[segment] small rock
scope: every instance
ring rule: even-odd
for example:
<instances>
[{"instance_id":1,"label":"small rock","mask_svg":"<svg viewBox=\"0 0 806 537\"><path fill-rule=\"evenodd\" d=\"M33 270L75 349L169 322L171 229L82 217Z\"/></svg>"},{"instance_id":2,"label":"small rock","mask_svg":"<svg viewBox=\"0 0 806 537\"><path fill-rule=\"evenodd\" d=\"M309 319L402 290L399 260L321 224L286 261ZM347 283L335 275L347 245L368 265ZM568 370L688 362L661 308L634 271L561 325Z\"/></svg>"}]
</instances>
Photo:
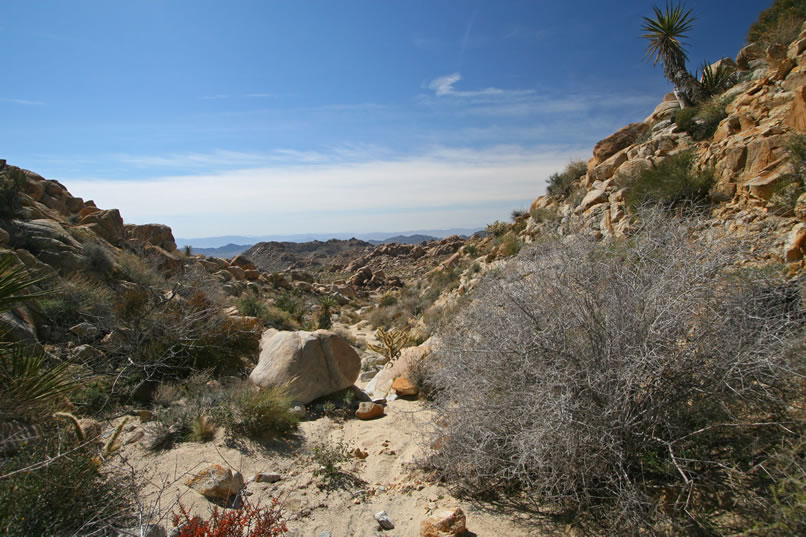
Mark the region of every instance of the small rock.
<instances>
[{"instance_id":1,"label":"small rock","mask_svg":"<svg viewBox=\"0 0 806 537\"><path fill-rule=\"evenodd\" d=\"M320 532L317 537L332 537L331 534L331 532L325 531L321 532Z\"/></svg>"},{"instance_id":2,"label":"small rock","mask_svg":"<svg viewBox=\"0 0 806 537\"><path fill-rule=\"evenodd\" d=\"M366 459L369 455L367 451L363 451L359 448L357 447L349 453L355 458L362 459Z\"/></svg>"},{"instance_id":3,"label":"small rock","mask_svg":"<svg viewBox=\"0 0 806 537\"><path fill-rule=\"evenodd\" d=\"M455 536L460 535L466 531L466 518L460 506L453 509L445 510L439 512L425 520L421 524L420 537L438 537Z\"/></svg>"},{"instance_id":4,"label":"small rock","mask_svg":"<svg viewBox=\"0 0 806 537\"><path fill-rule=\"evenodd\" d=\"M388 530L394 529L395 525L394 524L386 512L387 511L382 511L375 514L375 518L378 523L383 529Z\"/></svg>"},{"instance_id":5,"label":"small rock","mask_svg":"<svg viewBox=\"0 0 806 537\"><path fill-rule=\"evenodd\" d=\"M273 483L281 480L282 476L278 473L272 472L259 472L254 475L250 480L250 482L254 481L260 483Z\"/></svg>"},{"instance_id":6,"label":"small rock","mask_svg":"<svg viewBox=\"0 0 806 537\"><path fill-rule=\"evenodd\" d=\"M361 402L355 414L358 419L365 420L375 419L384 415L384 407L379 404L370 402Z\"/></svg>"},{"instance_id":7,"label":"small rock","mask_svg":"<svg viewBox=\"0 0 806 537\"><path fill-rule=\"evenodd\" d=\"M304 406L302 405L296 405L292 407L291 406L290 412L299 419L304 419L306 415L306 410Z\"/></svg>"},{"instance_id":8,"label":"small rock","mask_svg":"<svg viewBox=\"0 0 806 537\"><path fill-rule=\"evenodd\" d=\"M232 471L217 464L213 464L197 474L187 479L185 484L198 492L208 498L215 499L226 500L230 496L239 492L244 486L244 481L242 475L238 472L233 473Z\"/></svg>"},{"instance_id":9,"label":"small rock","mask_svg":"<svg viewBox=\"0 0 806 537\"><path fill-rule=\"evenodd\" d=\"M392 386L392 390L394 390L398 396L416 396L418 393L418 388L410 380L405 377L399 377L394 380Z\"/></svg>"},{"instance_id":10,"label":"small rock","mask_svg":"<svg viewBox=\"0 0 806 537\"><path fill-rule=\"evenodd\" d=\"M69 331L74 334L80 338L85 339L92 339L98 336L100 332L98 328L90 323L86 322L82 322L70 328Z\"/></svg>"}]
</instances>

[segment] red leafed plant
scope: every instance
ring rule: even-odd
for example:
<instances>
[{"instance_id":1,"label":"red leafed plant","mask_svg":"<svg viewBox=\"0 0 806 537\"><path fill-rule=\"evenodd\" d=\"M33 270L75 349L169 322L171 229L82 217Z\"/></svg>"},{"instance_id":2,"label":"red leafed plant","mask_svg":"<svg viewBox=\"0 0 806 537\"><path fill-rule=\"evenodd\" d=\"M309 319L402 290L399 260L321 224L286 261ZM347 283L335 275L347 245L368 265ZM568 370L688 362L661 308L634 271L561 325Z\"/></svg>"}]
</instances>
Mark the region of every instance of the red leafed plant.
<instances>
[{"instance_id":1,"label":"red leafed plant","mask_svg":"<svg viewBox=\"0 0 806 537\"><path fill-rule=\"evenodd\" d=\"M179 507L180 513L174 514L173 523L179 530L178 537L276 537L284 535L288 530L282 518L282 513L280 505L276 498L272 498L271 506L262 508L259 503L253 506L245 502L239 509L220 511L216 506L207 521L198 516L191 517L185 507L180 502Z\"/></svg>"}]
</instances>

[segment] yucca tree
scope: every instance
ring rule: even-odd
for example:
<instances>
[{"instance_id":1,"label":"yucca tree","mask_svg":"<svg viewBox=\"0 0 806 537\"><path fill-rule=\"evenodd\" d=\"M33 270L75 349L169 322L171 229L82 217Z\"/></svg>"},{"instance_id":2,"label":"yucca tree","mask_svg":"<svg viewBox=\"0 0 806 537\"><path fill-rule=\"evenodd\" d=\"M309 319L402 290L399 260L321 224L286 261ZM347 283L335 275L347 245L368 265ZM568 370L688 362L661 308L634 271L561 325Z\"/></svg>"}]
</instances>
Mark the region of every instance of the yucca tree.
<instances>
[{"instance_id":1,"label":"yucca tree","mask_svg":"<svg viewBox=\"0 0 806 537\"><path fill-rule=\"evenodd\" d=\"M652 60L654 65L661 61L664 68L664 76L675 86L675 93L683 108L694 106L703 100L704 94L700 85L696 78L689 73L686 67L687 55L685 48L686 34L692 29L695 19L691 13L691 9L686 10L681 4L673 4L667 3L664 10L654 6L654 18L644 17L643 32L642 37L649 40L647 54Z\"/></svg>"}]
</instances>

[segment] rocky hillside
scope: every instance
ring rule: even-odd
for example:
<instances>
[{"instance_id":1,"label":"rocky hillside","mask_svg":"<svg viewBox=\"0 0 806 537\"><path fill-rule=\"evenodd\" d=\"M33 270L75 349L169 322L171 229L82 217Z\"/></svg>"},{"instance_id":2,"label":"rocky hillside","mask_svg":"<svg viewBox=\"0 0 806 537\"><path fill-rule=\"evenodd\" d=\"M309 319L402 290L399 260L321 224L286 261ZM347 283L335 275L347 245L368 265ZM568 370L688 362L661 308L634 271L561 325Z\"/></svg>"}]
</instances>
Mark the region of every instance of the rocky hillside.
<instances>
[{"instance_id":1,"label":"rocky hillside","mask_svg":"<svg viewBox=\"0 0 806 537\"><path fill-rule=\"evenodd\" d=\"M538 197L531 206L532 215L525 233L529 237L554 226L563 232L584 229L599 237L623 235L629 228L629 193L642 171L657 168L668 156L687 151L693 153L693 170L714 174L709 196L714 205L713 214L714 224L731 232L763 234L756 246L769 259L802 264L805 229L806 196L797 197L803 189L792 181L798 171L791 151L793 136L806 131L806 34L806 30L789 47L775 46L762 51L757 44L740 50L735 62L728 59L723 62L735 67L735 85L715 97L711 104L717 108L716 117L695 118L695 123L715 122L713 135L705 136L693 129L684 130L679 120L680 106L672 93L668 94L645 121L627 126L596 144L585 173L573 181L573 195Z\"/></svg>"},{"instance_id":2,"label":"rocky hillside","mask_svg":"<svg viewBox=\"0 0 806 537\"><path fill-rule=\"evenodd\" d=\"M261 242L254 245L244 252L245 256L254 261L257 266L266 271L273 272L291 269L321 271L325 270L335 271L352 260L364 254L372 249L373 245L367 242L355 239L344 240L332 239L327 241L293 242Z\"/></svg>"}]
</instances>

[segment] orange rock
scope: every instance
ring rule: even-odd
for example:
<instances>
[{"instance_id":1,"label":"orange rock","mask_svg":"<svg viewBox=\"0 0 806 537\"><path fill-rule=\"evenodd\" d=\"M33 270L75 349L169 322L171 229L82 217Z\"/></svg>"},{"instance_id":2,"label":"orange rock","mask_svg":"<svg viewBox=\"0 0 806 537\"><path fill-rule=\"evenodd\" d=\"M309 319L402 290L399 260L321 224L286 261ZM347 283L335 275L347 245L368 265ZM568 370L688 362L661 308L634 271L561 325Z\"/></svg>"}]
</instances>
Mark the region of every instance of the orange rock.
<instances>
[{"instance_id":1,"label":"orange rock","mask_svg":"<svg viewBox=\"0 0 806 537\"><path fill-rule=\"evenodd\" d=\"M420 537L436 537L455 536L463 534L466 530L466 518L461 508L457 507L454 509L445 510L439 512L425 520L421 524Z\"/></svg>"},{"instance_id":2,"label":"orange rock","mask_svg":"<svg viewBox=\"0 0 806 537\"><path fill-rule=\"evenodd\" d=\"M375 419L384 415L384 409L382 405L370 402L361 402L355 414L358 419L365 420Z\"/></svg>"},{"instance_id":3,"label":"orange rock","mask_svg":"<svg viewBox=\"0 0 806 537\"><path fill-rule=\"evenodd\" d=\"M188 478L185 483L189 487L193 489L208 498L225 500L230 496L237 493L243 488L244 484L243 478L239 472L232 473L232 471L217 464L213 464L195 475Z\"/></svg>"},{"instance_id":4,"label":"orange rock","mask_svg":"<svg viewBox=\"0 0 806 537\"><path fill-rule=\"evenodd\" d=\"M394 380L392 385L392 389L400 396L416 396L418 393L418 388L411 382L405 377L399 377Z\"/></svg>"}]
</instances>

